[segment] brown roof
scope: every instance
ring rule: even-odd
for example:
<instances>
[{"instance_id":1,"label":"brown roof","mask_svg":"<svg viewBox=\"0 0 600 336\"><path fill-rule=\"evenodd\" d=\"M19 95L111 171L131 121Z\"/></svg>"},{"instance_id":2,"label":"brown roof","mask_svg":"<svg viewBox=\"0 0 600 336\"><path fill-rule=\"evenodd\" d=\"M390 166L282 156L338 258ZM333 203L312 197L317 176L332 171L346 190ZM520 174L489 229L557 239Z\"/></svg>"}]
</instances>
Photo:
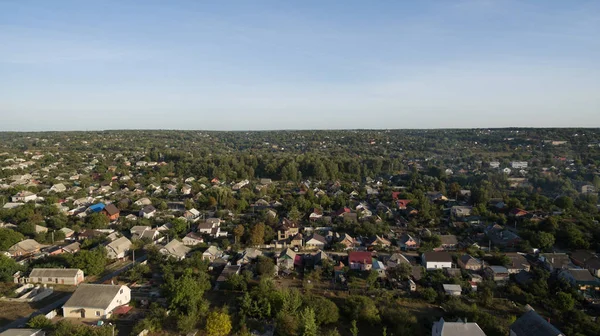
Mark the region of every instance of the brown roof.
<instances>
[{"instance_id":1,"label":"brown roof","mask_svg":"<svg viewBox=\"0 0 600 336\"><path fill-rule=\"evenodd\" d=\"M427 252L423 253L423 257L424 256L426 261L429 262L452 262L452 258L450 254L447 252Z\"/></svg>"},{"instance_id":2,"label":"brown roof","mask_svg":"<svg viewBox=\"0 0 600 336\"><path fill-rule=\"evenodd\" d=\"M120 212L118 208L113 204L112 203L105 206L104 211L110 216L117 214Z\"/></svg>"}]
</instances>

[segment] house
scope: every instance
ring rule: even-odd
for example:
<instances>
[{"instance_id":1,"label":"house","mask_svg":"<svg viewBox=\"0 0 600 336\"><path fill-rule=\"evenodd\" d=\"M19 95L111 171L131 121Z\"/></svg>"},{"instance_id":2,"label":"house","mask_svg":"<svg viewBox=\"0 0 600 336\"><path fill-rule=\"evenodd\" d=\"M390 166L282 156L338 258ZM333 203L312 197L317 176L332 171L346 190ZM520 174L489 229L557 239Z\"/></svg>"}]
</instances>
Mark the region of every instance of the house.
<instances>
[{"instance_id":1,"label":"house","mask_svg":"<svg viewBox=\"0 0 600 336\"><path fill-rule=\"evenodd\" d=\"M462 288L460 285L456 284L443 284L443 287L444 291L447 295L454 296L460 296L462 293Z\"/></svg>"},{"instance_id":2,"label":"house","mask_svg":"<svg viewBox=\"0 0 600 336\"><path fill-rule=\"evenodd\" d=\"M141 209L139 213L139 217L148 218L152 218L156 214L156 210L154 206L150 205L146 205Z\"/></svg>"},{"instance_id":3,"label":"house","mask_svg":"<svg viewBox=\"0 0 600 336\"><path fill-rule=\"evenodd\" d=\"M585 267L586 261L587 261L597 256L592 251L586 250L576 250L576 251L571 252L570 257L573 263L574 264L580 267Z\"/></svg>"},{"instance_id":4,"label":"house","mask_svg":"<svg viewBox=\"0 0 600 336\"><path fill-rule=\"evenodd\" d=\"M30 283L53 284L69 285L73 285L78 286L84 279L84 274L82 270L78 269L52 268L34 268L30 273L27 282Z\"/></svg>"},{"instance_id":5,"label":"house","mask_svg":"<svg viewBox=\"0 0 600 336\"><path fill-rule=\"evenodd\" d=\"M456 236L454 235L440 235L441 246L433 250L440 250L451 251L456 250L456 248L458 244L458 240Z\"/></svg>"},{"instance_id":6,"label":"house","mask_svg":"<svg viewBox=\"0 0 600 336\"><path fill-rule=\"evenodd\" d=\"M314 269L318 269L322 268L324 261L328 260L330 261L331 260L329 256L324 251L318 250L315 254L311 256L313 264Z\"/></svg>"},{"instance_id":7,"label":"house","mask_svg":"<svg viewBox=\"0 0 600 336\"><path fill-rule=\"evenodd\" d=\"M19 202L25 202L34 201L37 199L37 195L29 191L23 190L11 197L12 202L16 203Z\"/></svg>"},{"instance_id":8,"label":"house","mask_svg":"<svg viewBox=\"0 0 600 336\"><path fill-rule=\"evenodd\" d=\"M145 206L150 205L152 204L149 198L142 198L134 202L135 205L140 206Z\"/></svg>"},{"instance_id":9,"label":"house","mask_svg":"<svg viewBox=\"0 0 600 336\"><path fill-rule=\"evenodd\" d=\"M232 275L240 273L241 267L240 265L226 265L221 272L216 281L217 285L218 286L219 286L227 281Z\"/></svg>"},{"instance_id":10,"label":"house","mask_svg":"<svg viewBox=\"0 0 600 336\"><path fill-rule=\"evenodd\" d=\"M469 206L453 206L451 209L451 215L455 217L466 217L471 216L473 207Z\"/></svg>"},{"instance_id":11,"label":"house","mask_svg":"<svg viewBox=\"0 0 600 336\"><path fill-rule=\"evenodd\" d=\"M372 266L372 252L348 252L348 260L350 269L357 270L366 271L371 270Z\"/></svg>"},{"instance_id":12,"label":"house","mask_svg":"<svg viewBox=\"0 0 600 336\"><path fill-rule=\"evenodd\" d=\"M494 245L505 247L516 247L522 240L520 236L513 232L504 228L500 225L496 224L488 227L485 231L488 237Z\"/></svg>"},{"instance_id":13,"label":"house","mask_svg":"<svg viewBox=\"0 0 600 336\"><path fill-rule=\"evenodd\" d=\"M596 189L594 185L586 184L581 187L581 193L584 194L592 194L596 193Z\"/></svg>"},{"instance_id":14,"label":"house","mask_svg":"<svg viewBox=\"0 0 600 336\"><path fill-rule=\"evenodd\" d=\"M213 237L218 237L220 234L220 228L221 220L218 218L209 218L205 220L205 221L198 224L197 229L198 233L205 234L207 234Z\"/></svg>"},{"instance_id":15,"label":"house","mask_svg":"<svg viewBox=\"0 0 600 336\"><path fill-rule=\"evenodd\" d=\"M80 244L79 242L75 242L68 245L62 247L63 252L68 253L73 253L71 254L78 252L80 249Z\"/></svg>"},{"instance_id":16,"label":"house","mask_svg":"<svg viewBox=\"0 0 600 336\"><path fill-rule=\"evenodd\" d=\"M296 254L292 249L288 248L281 252L277 259L277 265L279 268L279 270L291 270L293 269L295 265L299 263L299 262L300 261L296 259L301 259L301 256Z\"/></svg>"},{"instance_id":17,"label":"house","mask_svg":"<svg viewBox=\"0 0 600 336\"><path fill-rule=\"evenodd\" d=\"M325 246L327 242L325 238L322 236L316 233L314 233L311 237L307 238L304 244L305 249L313 250L316 249L324 249Z\"/></svg>"},{"instance_id":18,"label":"house","mask_svg":"<svg viewBox=\"0 0 600 336\"><path fill-rule=\"evenodd\" d=\"M62 183L57 183L59 184L54 184L50 189L50 191L58 193L65 192L67 190L66 186Z\"/></svg>"},{"instance_id":19,"label":"house","mask_svg":"<svg viewBox=\"0 0 600 336\"><path fill-rule=\"evenodd\" d=\"M516 169L523 169L528 167L528 162L524 161L514 161L510 163L511 168Z\"/></svg>"},{"instance_id":20,"label":"house","mask_svg":"<svg viewBox=\"0 0 600 336\"><path fill-rule=\"evenodd\" d=\"M452 268L452 259L451 255L447 252L424 252L421 257L422 261L422 265L428 270L448 268Z\"/></svg>"},{"instance_id":21,"label":"house","mask_svg":"<svg viewBox=\"0 0 600 336\"><path fill-rule=\"evenodd\" d=\"M398 246L403 250L415 250L419 248L419 244L418 240L414 238L414 237L407 233L404 233L398 240Z\"/></svg>"},{"instance_id":22,"label":"house","mask_svg":"<svg viewBox=\"0 0 600 336\"><path fill-rule=\"evenodd\" d=\"M200 212L194 208L193 209L187 210L184 212L183 217L190 221L194 221L195 220L200 216Z\"/></svg>"},{"instance_id":23,"label":"house","mask_svg":"<svg viewBox=\"0 0 600 336\"><path fill-rule=\"evenodd\" d=\"M571 263L569 256L565 253L542 253L538 257L544 268L551 272L559 271L560 270L569 268Z\"/></svg>"},{"instance_id":24,"label":"house","mask_svg":"<svg viewBox=\"0 0 600 336\"><path fill-rule=\"evenodd\" d=\"M38 225L36 223L35 228L35 233L46 233L48 232L48 228L44 226Z\"/></svg>"},{"instance_id":25,"label":"house","mask_svg":"<svg viewBox=\"0 0 600 336\"><path fill-rule=\"evenodd\" d=\"M457 262L460 268L465 269L463 270L479 271L483 269L484 265L484 263L480 260L471 256L472 255L466 254L459 257Z\"/></svg>"},{"instance_id":26,"label":"house","mask_svg":"<svg viewBox=\"0 0 600 336\"><path fill-rule=\"evenodd\" d=\"M432 336L487 336L480 327L479 327L477 323L471 322L464 322L460 319L456 322L447 322L441 317L439 321L434 323L432 329Z\"/></svg>"},{"instance_id":27,"label":"house","mask_svg":"<svg viewBox=\"0 0 600 336\"><path fill-rule=\"evenodd\" d=\"M552 325L552 324L532 309L524 314L513 323L510 327L509 336L566 336L562 332Z\"/></svg>"},{"instance_id":28,"label":"house","mask_svg":"<svg viewBox=\"0 0 600 336\"><path fill-rule=\"evenodd\" d=\"M109 319L115 309L130 302L131 297L130 288L124 285L87 284L80 284L76 290L69 299L63 306L63 316L67 318L105 319Z\"/></svg>"},{"instance_id":29,"label":"house","mask_svg":"<svg viewBox=\"0 0 600 336\"><path fill-rule=\"evenodd\" d=\"M35 253L39 252L42 247L43 246L33 239L27 239L15 244L9 248L7 252L13 257L18 257L31 255Z\"/></svg>"},{"instance_id":30,"label":"house","mask_svg":"<svg viewBox=\"0 0 600 336\"><path fill-rule=\"evenodd\" d=\"M3 332L0 332L0 336L45 336L46 332L41 329L18 328L12 328L14 329L8 329Z\"/></svg>"},{"instance_id":31,"label":"house","mask_svg":"<svg viewBox=\"0 0 600 336\"><path fill-rule=\"evenodd\" d=\"M312 212L311 212L309 216L309 220L314 221L318 220L318 219L322 218L323 214L323 212L322 210L318 208L314 208Z\"/></svg>"},{"instance_id":32,"label":"house","mask_svg":"<svg viewBox=\"0 0 600 336\"><path fill-rule=\"evenodd\" d=\"M558 276L561 279L565 280L579 291L585 295L587 294L595 296L598 291L600 291L600 280L592 275L587 269L567 269L559 271Z\"/></svg>"},{"instance_id":33,"label":"house","mask_svg":"<svg viewBox=\"0 0 600 336\"><path fill-rule=\"evenodd\" d=\"M202 256L202 260L208 260L212 262L217 259L222 257L223 253L218 247L213 245L203 252Z\"/></svg>"},{"instance_id":34,"label":"house","mask_svg":"<svg viewBox=\"0 0 600 336\"><path fill-rule=\"evenodd\" d=\"M415 282L411 279L408 279L407 282L407 288L408 288L410 292L415 292L417 290L417 286Z\"/></svg>"},{"instance_id":35,"label":"house","mask_svg":"<svg viewBox=\"0 0 600 336\"><path fill-rule=\"evenodd\" d=\"M87 210L87 212L92 213L96 213L100 212L105 208L105 204L103 203L99 203L89 206L89 208Z\"/></svg>"},{"instance_id":36,"label":"house","mask_svg":"<svg viewBox=\"0 0 600 336\"><path fill-rule=\"evenodd\" d=\"M514 208L509 212L509 216L517 218L519 218L527 215L528 213L527 211L519 208Z\"/></svg>"},{"instance_id":37,"label":"house","mask_svg":"<svg viewBox=\"0 0 600 336\"><path fill-rule=\"evenodd\" d=\"M106 245L107 257L110 259L119 259L124 258L130 249L132 244L130 240L125 237L121 237L113 241Z\"/></svg>"},{"instance_id":38,"label":"house","mask_svg":"<svg viewBox=\"0 0 600 336\"><path fill-rule=\"evenodd\" d=\"M600 278L600 258L596 257L586 260L586 261L584 266L595 276Z\"/></svg>"},{"instance_id":39,"label":"house","mask_svg":"<svg viewBox=\"0 0 600 336\"><path fill-rule=\"evenodd\" d=\"M354 238L349 235L345 233L340 237L340 238L338 242L346 247L346 249L350 249L355 247L357 243L356 242Z\"/></svg>"},{"instance_id":40,"label":"house","mask_svg":"<svg viewBox=\"0 0 600 336\"><path fill-rule=\"evenodd\" d=\"M167 244L159 250L160 253L168 257L172 257L177 260L181 260L185 259L186 255L190 252L191 248L187 247L184 243L176 239L173 239Z\"/></svg>"},{"instance_id":41,"label":"house","mask_svg":"<svg viewBox=\"0 0 600 336\"><path fill-rule=\"evenodd\" d=\"M489 266L485 268L484 273L487 278L497 283L506 283L509 279L509 273L507 268L503 266Z\"/></svg>"},{"instance_id":42,"label":"house","mask_svg":"<svg viewBox=\"0 0 600 336\"><path fill-rule=\"evenodd\" d=\"M384 238L379 236L380 235L376 235L370 239L366 242L366 246L372 246L387 247L391 246L391 242L388 240Z\"/></svg>"},{"instance_id":43,"label":"house","mask_svg":"<svg viewBox=\"0 0 600 336\"><path fill-rule=\"evenodd\" d=\"M386 277L386 273L385 272L386 268L383 262L375 259L372 262L372 270L376 271L378 273L378 277L380 278L384 278Z\"/></svg>"},{"instance_id":44,"label":"house","mask_svg":"<svg viewBox=\"0 0 600 336\"><path fill-rule=\"evenodd\" d=\"M396 199L397 208L400 210L406 210L408 205L411 201L412 200L404 199L398 199L397 201Z\"/></svg>"},{"instance_id":45,"label":"house","mask_svg":"<svg viewBox=\"0 0 600 336\"><path fill-rule=\"evenodd\" d=\"M184 245L189 246L194 246L204 242L203 238L200 236L192 232L189 232L182 240Z\"/></svg>"},{"instance_id":46,"label":"house","mask_svg":"<svg viewBox=\"0 0 600 336\"><path fill-rule=\"evenodd\" d=\"M145 240L153 241L157 239L160 234L158 230L154 230L149 226L133 226L130 230L132 240L147 239Z\"/></svg>"},{"instance_id":47,"label":"house","mask_svg":"<svg viewBox=\"0 0 600 336\"><path fill-rule=\"evenodd\" d=\"M299 228L297 223L290 220L286 218L284 218L281 223L277 229L277 239L280 240L286 240L289 238L294 236L299 233Z\"/></svg>"},{"instance_id":48,"label":"house","mask_svg":"<svg viewBox=\"0 0 600 336\"><path fill-rule=\"evenodd\" d=\"M263 254L261 250L255 248L249 247L241 251L239 259L237 260L237 264L240 265L251 263L253 261Z\"/></svg>"},{"instance_id":49,"label":"house","mask_svg":"<svg viewBox=\"0 0 600 336\"><path fill-rule=\"evenodd\" d=\"M67 227L59 229L59 231L63 232L63 233L67 239L72 237L74 235L75 231L69 228L65 228Z\"/></svg>"},{"instance_id":50,"label":"house","mask_svg":"<svg viewBox=\"0 0 600 336\"><path fill-rule=\"evenodd\" d=\"M524 271L529 272L530 268L530 264L524 256L523 254L514 252L516 253L506 253L505 255L510 259L510 263L507 266L507 267L509 274L516 274L522 271Z\"/></svg>"},{"instance_id":51,"label":"house","mask_svg":"<svg viewBox=\"0 0 600 336\"><path fill-rule=\"evenodd\" d=\"M110 221L114 221L118 219L119 217L120 211L115 205L111 203L112 204L107 204L102 211L102 213L106 215L109 219Z\"/></svg>"},{"instance_id":52,"label":"house","mask_svg":"<svg viewBox=\"0 0 600 336\"><path fill-rule=\"evenodd\" d=\"M299 247L299 248L303 246L303 236L301 233L297 233L295 236L290 239L290 246L295 247ZM313 243L315 243L314 241Z\"/></svg>"},{"instance_id":53,"label":"house","mask_svg":"<svg viewBox=\"0 0 600 336\"><path fill-rule=\"evenodd\" d=\"M386 265L388 268L392 268L397 266L401 264L406 264L411 265L411 262L403 255L399 253L393 253L386 261Z\"/></svg>"}]
</instances>

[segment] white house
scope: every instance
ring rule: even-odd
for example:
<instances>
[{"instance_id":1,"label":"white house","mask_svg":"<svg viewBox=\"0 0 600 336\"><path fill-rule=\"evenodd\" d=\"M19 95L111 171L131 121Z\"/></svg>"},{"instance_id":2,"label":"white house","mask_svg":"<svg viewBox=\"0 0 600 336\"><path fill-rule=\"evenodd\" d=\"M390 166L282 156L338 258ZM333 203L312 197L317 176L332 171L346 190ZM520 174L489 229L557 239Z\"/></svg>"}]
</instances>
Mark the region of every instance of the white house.
<instances>
[{"instance_id":1,"label":"white house","mask_svg":"<svg viewBox=\"0 0 600 336\"><path fill-rule=\"evenodd\" d=\"M34 268L30 273L27 282L30 283L53 284L73 285L77 285L84 281L84 274L82 270L78 269L54 268Z\"/></svg>"},{"instance_id":2,"label":"white house","mask_svg":"<svg viewBox=\"0 0 600 336\"><path fill-rule=\"evenodd\" d=\"M487 336L480 327L479 327L477 323L471 322L464 322L460 319L456 322L447 322L441 317L439 321L434 323L432 329L432 336Z\"/></svg>"},{"instance_id":3,"label":"white house","mask_svg":"<svg viewBox=\"0 0 600 336\"><path fill-rule=\"evenodd\" d=\"M130 249L132 244L130 240L125 237L121 237L113 241L106 245L107 255L108 259L117 259L124 258Z\"/></svg>"},{"instance_id":4,"label":"white house","mask_svg":"<svg viewBox=\"0 0 600 336\"><path fill-rule=\"evenodd\" d=\"M34 201L37 199L37 195L31 192L27 191L20 191L14 196L12 196L12 202L25 202Z\"/></svg>"},{"instance_id":5,"label":"white house","mask_svg":"<svg viewBox=\"0 0 600 336\"><path fill-rule=\"evenodd\" d=\"M528 162L524 161L514 161L510 163L510 164L513 169L520 169L527 168L528 166Z\"/></svg>"},{"instance_id":6,"label":"white house","mask_svg":"<svg viewBox=\"0 0 600 336\"><path fill-rule=\"evenodd\" d=\"M452 268L452 259L451 255L447 252L424 252L421 257L422 261L422 264L427 270L449 268Z\"/></svg>"},{"instance_id":7,"label":"white house","mask_svg":"<svg viewBox=\"0 0 600 336\"><path fill-rule=\"evenodd\" d=\"M69 299L63 306L63 316L67 318L105 319L109 318L114 310L118 307L129 303L131 298L130 288L124 285L87 284L80 284L77 289Z\"/></svg>"}]
</instances>

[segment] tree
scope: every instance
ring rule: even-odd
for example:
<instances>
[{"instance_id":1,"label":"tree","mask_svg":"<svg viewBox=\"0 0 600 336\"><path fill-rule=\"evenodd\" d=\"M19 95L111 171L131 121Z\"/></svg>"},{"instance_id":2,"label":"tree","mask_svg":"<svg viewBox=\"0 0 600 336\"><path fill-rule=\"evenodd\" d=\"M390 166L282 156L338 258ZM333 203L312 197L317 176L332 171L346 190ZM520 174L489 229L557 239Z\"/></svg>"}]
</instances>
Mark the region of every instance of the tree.
<instances>
[{"instance_id":1,"label":"tree","mask_svg":"<svg viewBox=\"0 0 600 336\"><path fill-rule=\"evenodd\" d=\"M554 245L555 241L555 238L553 234L546 232L537 232L532 238L532 244L542 250L546 250L550 248Z\"/></svg>"},{"instance_id":2,"label":"tree","mask_svg":"<svg viewBox=\"0 0 600 336\"><path fill-rule=\"evenodd\" d=\"M555 304L556 308L563 312L572 310L574 308L575 300L572 296L571 294L563 292L559 292L556 296Z\"/></svg>"},{"instance_id":3,"label":"tree","mask_svg":"<svg viewBox=\"0 0 600 336\"><path fill-rule=\"evenodd\" d=\"M24 238L23 234L13 230L4 228L0 228L0 251L7 251L10 247L19 242L23 240Z\"/></svg>"},{"instance_id":4,"label":"tree","mask_svg":"<svg viewBox=\"0 0 600 336\"><path fill-rule=\"evenodd\" d=\"M318 330L315 317L315 313L313 309L307 307L300 313L300 318L302 322L302 336L317 336Z\"/></svg>"},{"instance_id":5,"label":"tree","mask_svg":"<svg viewBox=\"0 0 600 336\"><path fill-rule=\"evenodd\" d=\"M259 256L258 259L256 267L257 272L259 275L263 275L272 276L274 272L275 266L275 265L272 259L267 257L261 256Z\"/></svg>"},{"instance_id":6,"label":"tree","mask_svg":"<svg viewBox=\"0 0 600 336\"><path fill-rule=\"evenodd\" d=\"M396 266L388 269L386 272L391 278L393 278L401 280L407 280L410 276L412 272L412 267L410 264L406 263L401 263Z\"/></svg>"},{"instance_id":7,"label":"tree","mask_svg":"<svg viewBox=\"0 0 600 336\"><path fill-rule=\"evenodd\" d=\"M265 224L263 223L256 223L252 228L250 234L250 243L255 246L261 245L264 243L265 229Z\"/></svg>"},{"instance_id":8,"label":"tree","mask_svg":"<svg viewBox=\"0 0 600 336\"><path fill-rule=\"evenodd\" d=\"M351 331L352 336L358 336L358 332L359 332L357 325L357 321L352 319L351 326L350 333Z\"/></svg>"},{"instance_id":9,"label":"tree","mask_svg":"<svg viewBox=\"0 0 600 336\"><path fill-rule=\"evenodd\" d=\"M224 311L212 311L207 315L206 326L207 336L224 336L228 335L231 331L232 327L231 319L229 315Z\"/></svg>"},{"instance_id":10,"label":"tree","mask_svg":"<svg viewBox=\"0 0 600 336\"><path fill-rule=\"evenodd\" d=\"M53 326L52 322L43 315L36 315L29 320L27 324L28 329L29 328L36 329L41 329L46 331L52 328Z\"/></svg>"},{"instance_id":11,"label":"tree","mask_svg":"<svg viewBox=\"0 0 600 336\"><path fill-rule=\"evenodd\" d=\"M322 325L336 323L339 318L339 309L336 304L332 301L322 296L312 295L308 295L304 297L304 302L306 306L314 310L317 324L320 326Z\"/></svg>"},{"instance_id":12,"label":"tree","mask_svg":"<svg viewBox=\"0 0 600 336\"><path fill-rule=\"evenodd\" d=\"M433 288L429 287L422 289L420 292L421 297L428 302L431 303L435 302L435 301L437 297L437 293Z\"/></svg>"},{"instance_id":13,"label":"tree","mask_svg":"<svg viewBox=\"0 0 600 336\"><path fill-rule=\"evenodd\" d=\"M105 229L108 225L110 222L109 218L103 214L99 212L90 215L86 217L86 219L88 226L92 229Z\"/></svg>"},{"instance_id":14,"label":"tree","mask_svg":"<svg viewBox=\"0 0 600 336\"><path fill-rule=\"evenodd\" d=\"M240 239L243 235L245 230L243 225L239 224L234 228L234 230L233 231L235 239L235 243L238 244Z\"/></svg>"},{"instance_id":15,"label":"tree","mask_svg":"<svg viewBox=\"0 0 600 336\"><path fill-rule=\"evenodd\" d=\"M293 205L288 213L288 218L293 221L297 221L300 219L301 215L301 214L297 207Z\"/></svg>"},{"instance_id":16,"label":"tree","mask_svg":"<svg viewBox=\"0 0 600 336\"><path fill-rule=\"evenodd\" d=\"M93 250L82 250L78 252L74 255L71 263L71 267L76 268L82 269L86 275L99 275L104 271L107 261L105 248L99 247Z\"/></svg>"},{"instance_id":17,"label":"tree","mask_svg":"<svg viewBox=\"0 0 600 336\"><path fill-rule=\"evenodd\" d=\"M348 297L344 306L344 310L347 315L354 320L362 320L371 323L377 323L380 321L379 312L376 306L374 301L370 298L365 296L353 295Z\"/></svg>"},{"instance_id":18,"label":"tree","mask_svg":"<svg viewBox=\"0 0 600 336\"><path fill-rule=\"evenodd\" d=\"M573 200L568 196L560 196L554 202L556 206L562 209L566 209L565 210L569 209L573 207Z\"/></svg>"}]
</instances>

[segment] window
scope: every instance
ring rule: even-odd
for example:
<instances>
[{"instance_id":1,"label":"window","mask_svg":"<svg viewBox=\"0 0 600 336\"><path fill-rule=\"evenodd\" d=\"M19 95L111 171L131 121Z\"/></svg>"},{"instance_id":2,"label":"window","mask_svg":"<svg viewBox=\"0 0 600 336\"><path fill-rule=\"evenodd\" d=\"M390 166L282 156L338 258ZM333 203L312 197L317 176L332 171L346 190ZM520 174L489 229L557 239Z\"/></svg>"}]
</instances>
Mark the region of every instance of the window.
<instances>
[{"instance_id":1,"label":"window","mask_svg":"<svg viewBox=\"0 0 600 336\"><path fill-rule=\"evenodd\" d=\"M48 278L48 281L52 282L52 278Z\"/></svg>"},{"instance_id":2,"label":"window","mask_svg":"<svg viewBox=\"0 0 600 336\"><path fill-rule=\"evenodd\" d=\"M44 280L41 278L42 277L38 278L38 282L42 282Z\"/></svg>"},{"instance_id":3,"label":"window","mask_svg":"<svg viewBox=\"0 0 600 336\"><path fill-rule=\"evenodd\" d=\"M123 294L123 289L120 289L120 294Z\"/></svg>"},{"instance_id":4,"label":"window","mask_svg":"<svg viewBox=\"0 0 600 336\"><path fill-rule=\"evenodd\" d=\"M101 312L99 311L97 311L95 312L96 316L100 316L101 314Z\"/></svg>"}]
</instances>

